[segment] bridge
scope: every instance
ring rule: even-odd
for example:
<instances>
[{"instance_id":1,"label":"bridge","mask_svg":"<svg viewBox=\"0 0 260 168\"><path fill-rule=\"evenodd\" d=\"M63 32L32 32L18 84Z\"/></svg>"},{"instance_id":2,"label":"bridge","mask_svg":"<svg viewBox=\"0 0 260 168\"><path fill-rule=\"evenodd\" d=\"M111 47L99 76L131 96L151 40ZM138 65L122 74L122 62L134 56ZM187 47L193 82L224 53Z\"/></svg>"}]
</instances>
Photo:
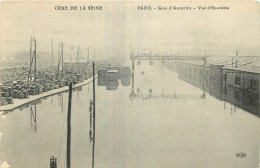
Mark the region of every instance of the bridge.
<instances>
[{"instance_id":1,"label":"bridge","mask_svg":"<svg viewBox=\"0 0 260 168\"><path fill-rule=\"evenodd\" d=\"M168 60L178 60L183 61L187 60L192 61L203 61L204 65L204 68L207 63L207 56L180 56L178 52L178 56L172 55L172 52L171 54L167 54L167 52L161 52L160 54L158 50L150 49L132 49L131 47L130 52L130 58L132 61L132 93L134 93L134 76L135 64L135 60L139 61L141 60L146 60L150 61L155 60L159 60L163 61ZM204 82L203 83L203 89L204 87ZM204 69L203 74L205 71ZM139 64L141 62L137 63ZM204 78L202 79L204 80ZM166 54L163 54L164 53ZM203 75L204 77L204 74Z\"/></svg>"},{"instance_id":2,"label":"bridge","mask_svg":"<svg viewBox=\"0 0 260 168\"><path fill-rule=\"evenodd\" d=\"M184 60L201 61L205 61L206 57L204 56L174 56L166 55L164 56L160 55L162 56L154 55L131 55L130 58L132 61L137 60Z\"/></svg>"},{"instance_id":3,"label":"bridge","mask_svg":"<svg viewBox=\"0 0 260 168\"><path fill-rule=\"evenodd\" d=\"M205 56L175 56L171 54L167 54L167 51L165 55L161 53L157 52L159 53L152 52L152 50L148 50L148 53L147 50L135 50L131 49L130 54L130 58L132 61L132 70L134 67L134 61L136 60L140 61L141 60L163 60L161 61L170 60L179 60L184 61L182 60L199 61L203 61L204 63L205 66L207 62L207 57Z\"/></svg>"}]
</instances>

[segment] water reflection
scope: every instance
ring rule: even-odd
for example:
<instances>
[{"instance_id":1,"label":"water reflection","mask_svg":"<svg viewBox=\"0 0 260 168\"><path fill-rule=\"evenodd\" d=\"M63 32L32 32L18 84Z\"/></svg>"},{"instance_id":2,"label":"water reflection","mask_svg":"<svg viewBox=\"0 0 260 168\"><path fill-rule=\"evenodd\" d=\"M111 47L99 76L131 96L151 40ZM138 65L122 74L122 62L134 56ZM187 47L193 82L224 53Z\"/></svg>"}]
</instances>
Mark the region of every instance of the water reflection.
<instances>
[{"instance_id":1,"label":"water reflection","mask_svg":"<svg viewBox=\"0 0 260 168\"><path fill-rule=\"evenodd\" d=\"M227 73L224 73L222 68L218 66L213 66L207 67L204 70L196 68L202 68L198 66L194 67L190 64L179 64L178 70L174 70L178 73L180 79L207 92L212 96L219 100L224 101L224 109L226 109L226 102L231 104L231 113L235 112L237 107L245 110L250 113L260 117L260 103L259 94L260 92L259 87L257 88L244 87L244 85L248 85L246 79L243 78L241 85L237 84L233 84L230 77L231 71L227 76ZM238 73L232 73L233 75ZM196 73L196 69L197 71L199 73Z\"/></svg>"},{"instance_id":2,"label":"water reflection","mask_svg":"<svg viewBox=\"0 0 260 168\"><path fill-rule=\"evenodd\" d=\"M93 93L93 101L91 98L89 101L89 110L90 116L89 114L90 121L89 119L90 124L89 129L89 142L92 143L92 168L94 168L95 151L95 109L96 111L95 104L95 94L94 90L95 88L94 86ZM93 86L95 83L94 81Z\"/></svg>"},{"instance_id":3,"label":"water reflection","mask_svg":"<svg viewBox=\"0 0 260 168\"><path fill-rule=\"evenodd\" d=\"M31 128L32 128L34 124L34 130L36 134L37 130L37 113L36 109L37 111L36 105L35 103L35 105L31 105L30 107L30 111L31 123Z\"/></svg>"},{"instance_id":4,"label":"water reflection","mask_svg":"<svg viewBox=\"0 0 260 168\"><path fill-rule=\"evenodd\" d=\"M111 79L104 77L98 77L98 86L106 86L106 90L117 90L117 89L119 85L119 79ZM129 86L131 83L131 77L129 76L127 77L121 77L120 79L122 87L123 86Z\"/></svg>"},{"instance_id":5,"label":"water reflection","mask_svg":"<svg viewBox=\"0 0 260 168\"><path fill-rule=\"evenodd\" d=\"M119 84L118 80L108 80L105 78L98 78L98 85L101 86L106 86L106 90L117 90Z\"/></svg>"},{"instance_id":6,"label":"water reflection","mask_svg":"<svg viewBox=\"0 0 260 168\"><path fill-rule=\"evenodd\" d=\"M92 142L92 168L94 168L94 164L95 152L95 140L94 136L95 132L94 127L95 122L94 124L93 113L94 108L93 106L94 104L92 100L91 99L89 105L90 119L90 123L89 136L89 140L91 144Z\"/></svg>"},{"instance_id":7,"label":"water reflection","mask_svg":"<svg viewBox=\"0 0 260 168\"><path fill-rule=\"evenodd\" d=\"M106 90L117 90L119 84L118 80L110 80L112 81L107 81L106 86Z\"/></svg>"},{"instance_id":8,"label":"water reflection","mask_svg":"<svg viewBox=\"0 0 260 168\"><path fill-rule=\"evenodd\" d=\"M176 91L176 89L174 93L153 93L153 89L151 88L150 87L148 93L144 91L145 92L141 92L141 89L139 88L136 89L137 94L136 92L135 94L135 75L134 71L132 71L132 87L131 92L129 96L130 99L132 100L136 99L137 101L140 100L146 101L147 100L157 100L162 99L166 100L167 99L172 100L181 99L185 100L192 99L206 99L206 94L204 90L202 94L195 95L193 94L177 94ZM144 71L143 70L141 74L144 75ZM130 77L129 79L131 80Z\"/></svg>"},{"instance_id":9,"label":"water reflection","mask_svg":"<svg viewBox=\"0 0 260 168\"><path fill-rule=\"evenodd\" d=\"M62 106L61 107L61 112L63 113L64 110L63 105L63 91L62 93L58 93L58 105Z\"/></svg>"},{"instance_id":10,"label":"water reflection","mask_svg":"<svg viewBox=\"0 0 260 168\"><path fill-rule=\"evenodd\" d=\"M129 86L131 83L131 78L129 77L121 77L121 84L124 86Z\"/></svg>"},{"instance_id":11,"label":"water reflection","mask_svg":"<svg viewBox=\"0 0 260 168\"><path fill-rule=\"evenodd\" d=\"M93 123L92 124L93 116L93 112L92 114L93 108L93 102L94 101L90 100L89 110L90 114L90 121L89 136L89 141L92 142L93 138L93 131L92 127Z\"/></svg>"},{"instance_id":12,"label":"water reflection","mask_svg":"<svg viewBox=\"0 0 260 168\"><path fill-rule=\"evenodd\" d=\"M259 117L260 117L260 112L259 114L260 109L259 98L259 93L250 91L249 90L245 90L230 86L226 86L223 91L223 93L222 100L226 102L231 103L234 107L234 108L238 107L243 109Z\"/></svg>"}]
</instances>

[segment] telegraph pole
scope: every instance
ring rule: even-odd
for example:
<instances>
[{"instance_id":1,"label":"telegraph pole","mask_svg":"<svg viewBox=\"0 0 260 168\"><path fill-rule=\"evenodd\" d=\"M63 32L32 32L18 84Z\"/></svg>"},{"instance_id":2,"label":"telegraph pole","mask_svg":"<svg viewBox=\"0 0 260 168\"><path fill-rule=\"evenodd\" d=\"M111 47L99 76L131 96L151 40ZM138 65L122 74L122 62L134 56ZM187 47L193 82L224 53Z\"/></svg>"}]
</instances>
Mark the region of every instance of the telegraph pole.
<instances>
[{"instance_id":1,"label":"telegraph pole","mask_svg":"<svg viewBox=\"0 0 260 168\"><path fill-rule=\"evenodd\" d=\"M95 143L95 102L96 104L95 99L95 64L93 61L93 140L92 155L92 168L94 168L94 159Z\"/></svg>"},{"instance_id":2,"label":"telegraph pole","mask_svg":"<svg viewBox=\"0 0 260 168\"><path fill-rule=\"evenodd\" d=\"M78 44L77 56L77 61L79 64L79 46Z\"/></svg>"},{"instance_id":3,"label":"telegraph pole","mask_svg":"<svg viewBox=\"0 0 260 168\"><path fill-rule=\"evenodd\" d=\"M95 60L95 50L94 48L93 60L94 63Z\"/></svg>"},{"instance_id":4,"label":"telegraph pole","mask_svg":"<svg viewBox=\"0 0 260 168\"><path fill-rule=\"evenodd\" d=\"M236 49L236 68L238 65L237 66L238 60L237 61L238 58L238 49Z\"/></svg>"},{"instance_id":5,"label":"telegraph pole","mask_svg":"<svg viewBox=\"0 0 260 168\"><path fill-rule=\"evenodd\" d=\"M52 70L54 68L53 65L53 39L51 39L51 43L52 55Z\"/></svg>"},{"instance_id":6,"label":"telegraph pole","mask_svg":"<svg viewBox=\"0 0 260 168\"><path fill-rule=\"evenodd\" d=\"M71 63L71 54L72 46L70 49L70 65Z\"/></svg>"},{"instance_id":7,"label":"telegraph pole","mask_svg":"<svg viewBox=\"0 0 260 168\"><path fill-rule=\"evenodd\" d=\"M30 62L31 64L32 54L32 38L31 36L30 43Z\"/></svg>"},{"instance_id":8,"label":"telegraph pole","mask_svg":"<svg viewBox=\"0 0 260 168\"><path fill-rule=\"evenodd\" d=\"M63 74L63 70L64 72L63 67L64 63L63 52L63 41L61 44L61 49L62 63L62 76Z\"/></svg>"},{"instance_id":9,"label":"telegraph pole","mask_svg":"<svg viewBox=\"0 0 260 168\"><path fill-rule=\"evenodd\" d=\"M35 47L34 52L35 59L34 60L35 65L34 66L34 82L36 82L36 39L34 38Z\"/></svg>"},{"instance_id":10,"label":"telegraph pole","mask_svg":"<svg viewBox=\"0 0 260 168\"><path fill-rule=\"evenodd\" d=\"M30 43L30 58L29 62L30 66L30 70L29 70L27 82L29 82L30 77L31 73L32 57L32 38L31 36Z\"/></svg>"},{"instance_id":11,"label":"telegraph pole","mask_svg":"<svg viewBox=\"0 0 260 168\"><path fill-rule=\"evenodd\" d=\"M88 58L87 62L89 62L89 46L88 49Z\"/></svg>"},{"instance_id":12,"label":"telegraph pole","mask_svg":"<svg viewBox=\"0 0 260 168\"><path fill-rule=\"evenodd\" d=\"M61 71L63 75L63 66L64 62L63 57L63 43L64 42L60 43L58 51L58 73L60 70L60 65L61 67Z\"/></svg>"},{"instance_id":13,"label":"telegraph pole","mask_svg":"<svg viewBox=\"0 0 260 168\"><path fill-rule=\"evenodd\" d=\"M97 61L97 65L99 60L100 60L101 50L99 48L99 53Z\"/></svg>"},{"instance_id":14,"label":"telegraph pole","mask_svg":"<svg viewBox=\"0 0 260 168\"><path fill-rule=\"evenodd\" d=\"M72 94L72 83L70 83L69 86L69 94L68 109L67 124L67 168L70 168L71 167L70 158L71 137L71 110Z\"/></svg>"},{"instance_id":15,"label":"telegraph pole","mask_svg":"<svg viewBox=\"0 0 260 168\"><path fill-rule=\"evenodd\" d=\"M86 51L87 59L87 64L89 61L89 47L86 47Z\"/></svg>"}]
</instances>

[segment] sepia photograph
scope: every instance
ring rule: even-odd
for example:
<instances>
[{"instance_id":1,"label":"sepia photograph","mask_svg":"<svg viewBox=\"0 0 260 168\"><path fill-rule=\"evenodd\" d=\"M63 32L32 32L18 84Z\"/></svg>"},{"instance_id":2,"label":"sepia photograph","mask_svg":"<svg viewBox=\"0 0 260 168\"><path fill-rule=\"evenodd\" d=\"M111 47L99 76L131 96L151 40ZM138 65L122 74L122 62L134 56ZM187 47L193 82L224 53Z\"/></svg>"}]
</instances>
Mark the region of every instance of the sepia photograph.
<instances>
[{"instance_id":1,"label":"sepia photograph","mask_svg":"<svg viewBox=\"0 0 260 168\"><path fill-rule=\"evenodd\" d=\"M260 168L260 2L245 0L222 1L218 0L183 1L170 1L47 1L0 1L0 168L172 168Z\"/></svg>"}]
</instances>

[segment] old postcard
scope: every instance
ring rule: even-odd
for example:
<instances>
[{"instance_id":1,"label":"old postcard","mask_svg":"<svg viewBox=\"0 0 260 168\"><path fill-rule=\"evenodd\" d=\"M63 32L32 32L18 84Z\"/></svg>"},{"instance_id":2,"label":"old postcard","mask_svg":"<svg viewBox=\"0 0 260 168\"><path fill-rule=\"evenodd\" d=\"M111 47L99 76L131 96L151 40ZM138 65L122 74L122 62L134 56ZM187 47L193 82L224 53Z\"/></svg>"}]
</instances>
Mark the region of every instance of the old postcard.
<instances>
[{"instance_id":1,"label":"old postcard","mask_svg":"<svg viewBox=\"0 0 260 168\"><path fill-rule=\"evenodd\" d=\"M260 6L258 2L250 1L208 1L112 1L105 2L87 1L69 2L47 1L6 1L0 3L0 168L141 168L260 168L260 162L260 81Z\"/></svg>"}]
</instances>

